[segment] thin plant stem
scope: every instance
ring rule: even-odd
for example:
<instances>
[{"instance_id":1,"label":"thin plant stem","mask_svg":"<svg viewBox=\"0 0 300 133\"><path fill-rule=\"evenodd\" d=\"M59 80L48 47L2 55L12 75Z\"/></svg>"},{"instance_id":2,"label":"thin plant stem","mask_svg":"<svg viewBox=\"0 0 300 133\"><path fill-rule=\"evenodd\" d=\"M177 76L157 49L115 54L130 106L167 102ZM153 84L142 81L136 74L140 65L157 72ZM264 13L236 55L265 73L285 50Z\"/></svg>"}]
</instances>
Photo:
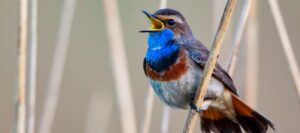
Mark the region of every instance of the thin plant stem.
<instances>
[{"instance_id":1,"label":"thin plant stem","mask_svg":"<svg viewBox=\"0 0 300 133\"><path fill-rule=\"evenodd\" d=\"M257 101L258 81L258 70L259 54L258 49L259 45L258 36L259 38L257 14L256 12L257 10L257 0L251 0L252 2L251 10L249 15L249 19L246 32L246 39L245 37L246 45L246 51L247 49L246 56L246 64L245 91L244 90L245 97L245 101L251 106L255 108L257 105Z\"/></svg>"},{"instance_id":2,"label":"thin plant stem","mask_svg":"<svg viewBox=\"0 0 300 133\"><path fill-rule=\"evenodd\" d=\"M217 30L221 17L220 12L221 14L224 10L223 9L225 8L223 8L226 3L226 1L224 0L213 0L213 4L212 8L213 10L213 14L212 12L213 17L212 24L213 22L212 31L217 31ZM215 33L216 32L212 32L212 36L214 37Z\"/></svg>"},{"instance_id":3,"label":"thin plant stem","mask_svg":"<svg viewBox=\"0 0 300 133\"><path fill-rule=\"evenodd\" d=\"M232 41L232 46L228 61L226 67L228 71L229 75L231 75L232 76L234 72L237 60L240 47L241 43L241 40L243 36L248 18L251 7L252 0L245 0L245 1L242 7L241 15L238 22L235 33L234 34L233 43Z\"/></svg>"},{"instance_id":4,"label":"thin plant stem","mask_svg":"<svg viewBox=\"0 0 300 133\"><path fill-rule=\"evenodd\" d=\"M117 95L117 101L119 109L122 128L122 133L137 133L136 125L136 121L132 93L130 81L130 77L128 71L128 67L126 55L125 51L123 35L118 7L117 0L103 0L103 5L105 16L107 32L107 35L109 42L113 72L115 80L115 91Z\"/></svg>"},{"instance_id":5,"label":"thin plant stem","mask_svg":"<svg viewBox=\"0 0 300 133\"><path fill-rule=\"evenodd\" d=\"M20 0L19 7L19 33L18 52L19 56L18 63L18 85L15 98L16 98L15 103L15 112L14 127L13 132L16 133L25 133L26 129L26 116L27 112L26 103L27 99L26 90L26 86L27 62L27 35L28 23L27 25L28 15L28 1L26 0Z\"/></svg>"},{"instance_id":6,"label":"thin plant stem","mask_svg":"<svg viewBox=\"0 0 300 133\"><path fill-rule=\"evenodd\" d=\"M253 107L256 105L256 100L257 80L257 53L258 55L257 48L258 43L257 38L257 32L256 19L254 15L255 13L256 8L253 8L254 4L256 3L255 0L246 0L243 5L242 9L241 16L239 19L236 30L234 36L231 50L227 64L227 70L229 75L231 76L233 75L238 57L239 49L240 51L241 40L245 31L248 18L251 17L250 21L248 25L253 28L249 28L246 33L247 47L247 65L246 73L247 77L246 78L245 97L247 103ZM251 16L250 16L250 12L251 12Z\"/></svg>"},{"instance_id":7,"label":"thin plant stem","mask_svg":"<svg viewBox=\"0 0 300 133\"><path fill-rule=\"evenodd\" d=\"M160 0L160 4L159 8L161 9L166 8L168 0Z\"/></svg>"},{"instance_id":8,"label":"thin plant stem","mask_svg":"<svg viewBox=\"0 0 300 133\"><path fill-rule=\"evenodd\" d=\"M236 3L237 0L228 0L222 18L212 46L208 60L206 63L201 81L196 93L195 97L194 102L197 107L201 107L208 85L209 82L214 68L217 60L217 57L221 48L225 35L227 29L232 16L234 7L235 7ZM199 116L199 113L191 109L190 108L189 114L187 118L183 132L186 133L191 133L193 130L196 122Z\"/></svg>"},{"instance_id":9,"label":"thin plant stem","mask_svg":"<svg viewBox=\"0 0 300 133\"><path fill-rule=\"evenodd\" d=\"M169 126L170 116L170 107L169 106L165 105L163 109L162 118L161 133L168 133Z\"/></svg>"},{"instance_id":10,"label":"thin plant stem","mask_svg":"<svg viewBox=\"0 0 300 133\"><path fill-rule=\"evenodd\" d=\"M54 119L59 98L60 88L65 62L65 60L69 44L69 38L71 30L74 13L76 5L76 0L64 0L63 8L61 18L60 24L58 32L58 37L56 45L55 50L52 68L51 69L50 78L48 83L46 96L45 103L43 109L40 128L39 129L39 133L51 133L51 128L53 124Z\"/></svg>"},{"instance_id":11,"label":"thin plant stem","mask_svg":"<svg viewBox=\"0 0 300 133\"><path fill-rule=\"evenodd\" d=\"M297 92L298 92L298 97L300 97L300 74L299 67L298 67L295 55L293 51L291 42L289 38L287 30L282 16L279 5L277 0L268 0L268 1L271 11L273 18L274 19L278 34L279 34L280 40L284 50L289 66Z\"/></svg>"},{"instance_id":12,"label":"thin plant stem","mask_svg":"<svg viewBox=\"0 0 300 133\"><path fill-rule=\"evenodd\" d=\"M27 87L28 91L28 104L27 102L28 108L28 113L26 125L26 132L29 133L34 133L35 125L35 119L36 99L36 83L37 55L37 0L30 0L31 7L30 10L30 20L29 44L29 48L28 46L29 51L28 58L29 56L28 63L28 82Z\"/></svg>"},{"instance_id":13,"label":"thin plant stem","mask_svg":"<svg viewBox=\"0 0 300 133\"><path fill-rule=\"evenodd\" d=\"M149 131L150 127L152 114L153 108L154 96L154 92L151 86L149 86L147 96L145 108L145 112L142 125L141 132L142 133L149 133L150 129Z\"/></svg>"},{"instance_id":14,"label":"thin plant stem","mask_svg":"<svg viewBox=\"0 0 300 133\"><path fill-rule=\"evenodd\" d=\"M99 91L103 88L99 87L98 89L98 87L92 91L90 98L89 103L86 114L85 125L83 133L105 133L110 131L112 130L106 130L109 125L109 119L111 115L113 112L114 100L107 91L107 89L104 89L104 91Z\"/></svg>"}]
</instances>

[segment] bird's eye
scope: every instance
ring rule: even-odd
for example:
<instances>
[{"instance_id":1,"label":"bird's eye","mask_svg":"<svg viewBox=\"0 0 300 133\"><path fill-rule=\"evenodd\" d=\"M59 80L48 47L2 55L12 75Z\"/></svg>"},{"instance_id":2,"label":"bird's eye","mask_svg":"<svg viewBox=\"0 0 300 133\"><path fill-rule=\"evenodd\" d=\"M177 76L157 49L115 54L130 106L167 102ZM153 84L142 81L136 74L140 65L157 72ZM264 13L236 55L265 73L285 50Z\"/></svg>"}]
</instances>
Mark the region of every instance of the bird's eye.
<instances>
[{"instance_id":1,"label":"bird's eye","mask_svg":"<svg viewBox=\"0 0 300 133\"><path fill-rule=\"evenodd\" d=\"M176 23L174 19L171 19L166 22L167 26L170 26L171 27L175 25Z\"/></svg>"}]
</instances>

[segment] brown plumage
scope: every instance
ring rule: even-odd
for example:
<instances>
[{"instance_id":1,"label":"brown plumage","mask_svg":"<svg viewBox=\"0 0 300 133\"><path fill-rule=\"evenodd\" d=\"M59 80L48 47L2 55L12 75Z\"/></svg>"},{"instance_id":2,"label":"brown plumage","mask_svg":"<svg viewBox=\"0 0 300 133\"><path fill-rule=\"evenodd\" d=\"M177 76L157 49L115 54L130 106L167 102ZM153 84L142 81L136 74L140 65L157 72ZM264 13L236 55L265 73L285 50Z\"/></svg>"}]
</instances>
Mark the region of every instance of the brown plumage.
<instances>
[{"instance_id":1,"label":"brown plumage","mask_svg":"<svg viewBox=\"0 0 300 133\"><path fill-rule=\"evenodd\" d=\"M149 64L148 65L144 59L144 71L147 76L153 79L160 81L169 81L178 79L181 75L185 74L188 68L188 66L186 64L186 53L185 55L184 51L180 51L180 55L178 60L168 68L169 69L163 72L164 73L157 72L150 67Z\"/></svg>"},{"instance_id":2,"label":"brown plumage","mask_svg":"<svg viewBox=\"0 0 300 133\"><path fill-rule=\"evenodd\" d=\"M227 111L225 110L221 111L216 109L210 108L204 111L200 114L201 124L201 128L204 133L209 133L212 131L216 133L242 133L240 126L248 133L264 133L268 130L268 126L270 126L273 130L274 128L274 124L262 115L252 109L240 100L236 95L232 93L227 90L227 91L224 92L230 94L231 103L234 110L234 116L229 116L225 112Z\"/></svg>"}]
</instances>

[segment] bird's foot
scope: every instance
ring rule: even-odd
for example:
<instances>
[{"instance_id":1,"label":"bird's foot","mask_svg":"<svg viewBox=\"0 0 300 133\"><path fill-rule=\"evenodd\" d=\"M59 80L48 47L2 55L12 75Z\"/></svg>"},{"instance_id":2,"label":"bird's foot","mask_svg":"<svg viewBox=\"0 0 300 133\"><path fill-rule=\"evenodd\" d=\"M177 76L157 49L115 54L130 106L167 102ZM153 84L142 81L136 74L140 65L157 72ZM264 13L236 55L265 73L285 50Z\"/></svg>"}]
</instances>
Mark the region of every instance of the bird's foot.
<instances>
[{"instance_id":1,"label":"bird's foot","mask_svg":"<svg viewBox=\"0 0 300 133\"><path fill-rule=\"evenodd\" d=\"M196 112L200 113L204 111L204 109L196 107L198 106L194 104L196 103L192 102L190 104L191 109L195 110Z\"/></svg>"}]
</instances>

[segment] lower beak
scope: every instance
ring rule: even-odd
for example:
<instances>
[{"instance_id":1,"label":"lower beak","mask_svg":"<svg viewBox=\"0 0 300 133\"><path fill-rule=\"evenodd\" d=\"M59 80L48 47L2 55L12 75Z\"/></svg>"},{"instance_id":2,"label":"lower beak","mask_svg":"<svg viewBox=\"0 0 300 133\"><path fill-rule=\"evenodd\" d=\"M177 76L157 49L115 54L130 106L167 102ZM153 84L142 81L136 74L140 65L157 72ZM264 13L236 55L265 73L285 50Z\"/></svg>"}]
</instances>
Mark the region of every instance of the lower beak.
<instances>
[{"instance_id":1,"label":"lower beak","mask_svg":"<svg viewBox=\"0 0 300 133\"><path fill-rule=\"evenodd\" d=\"M139 31L142 32L153 32L160 31L164 28L164 24L159 20L157 19L151 14L145 11L142 12L148 17L148 18L151 22L151 28L144 30Z\"/></svg>"}]
</instances>

